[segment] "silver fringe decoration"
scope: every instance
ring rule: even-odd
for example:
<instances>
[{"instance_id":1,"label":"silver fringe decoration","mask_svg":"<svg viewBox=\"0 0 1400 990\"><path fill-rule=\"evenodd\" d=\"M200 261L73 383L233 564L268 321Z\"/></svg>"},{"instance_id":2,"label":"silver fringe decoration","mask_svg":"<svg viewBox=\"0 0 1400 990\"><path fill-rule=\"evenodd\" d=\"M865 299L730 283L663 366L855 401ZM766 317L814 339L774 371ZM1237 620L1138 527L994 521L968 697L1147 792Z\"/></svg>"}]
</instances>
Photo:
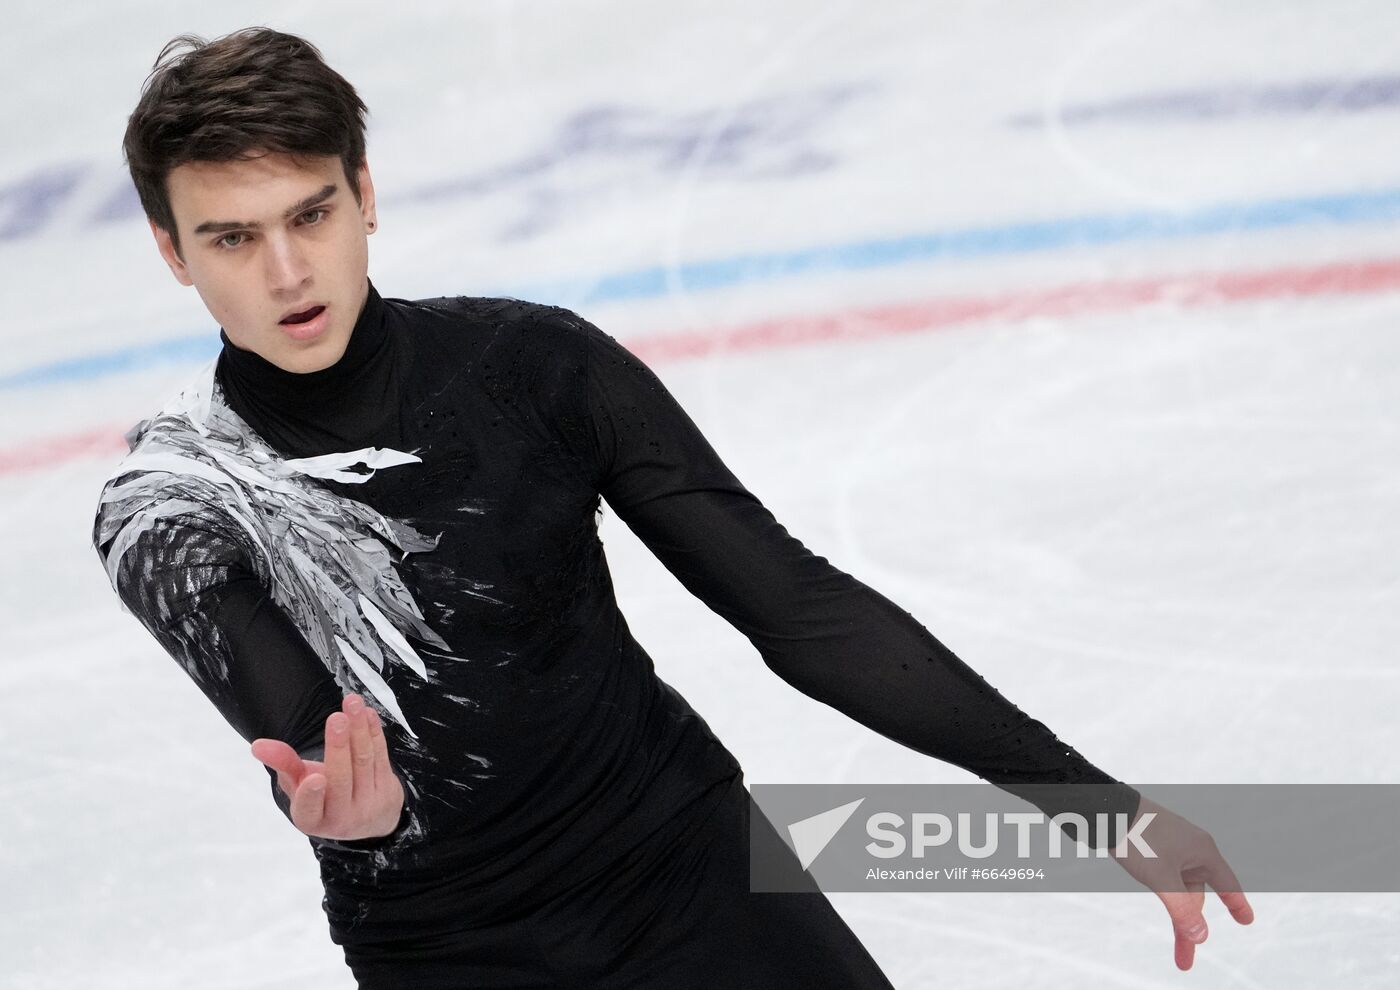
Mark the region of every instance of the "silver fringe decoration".
<instances>
[{"instance_id":1,"label":"silver fringe decoration","mask_svg":"<svg viewBox=\"0 0 1400 990\"><path fill-rule=\"evenodd\" d=\"M422 461L418 456L386 448L370 448L298 459L284 459L226 404L211 361L169 404L126 434L130 451L108 479L100 498L97 550L113 541L103 563L115 590L121 558L141 534L162 519L218 513L245 530L258 554L259 575L269 583L274 601L285 610L339 684L356 691L346 675L347 668L379 706L417 739L383 674L386 659L398 661L426 681L428 670L405 636L409 635L446 652L450 647L431 629L395 569L388 544L405 554L435 549L438 537L428 538L404 522L387 518L365 504L332 493L316 479L356 484L365 482L378 470ZM368 474L347 470L359 464L369 469Z\"/></svg>"}]
</instances>

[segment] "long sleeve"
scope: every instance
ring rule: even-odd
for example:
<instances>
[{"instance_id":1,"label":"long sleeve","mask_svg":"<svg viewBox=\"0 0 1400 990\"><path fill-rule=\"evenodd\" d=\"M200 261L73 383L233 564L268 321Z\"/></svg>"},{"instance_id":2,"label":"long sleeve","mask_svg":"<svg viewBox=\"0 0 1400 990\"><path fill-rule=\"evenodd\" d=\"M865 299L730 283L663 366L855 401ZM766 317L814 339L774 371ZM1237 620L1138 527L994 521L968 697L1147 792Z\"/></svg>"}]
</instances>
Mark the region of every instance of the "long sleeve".
<instances>
[{"instance_id":1,"label":"long sleeve","mask_svg":"<svg viewBox=\"0 0 1400 990\"><path fill-rule=\"evenodd\" d=\"M265 737L286 742L305 758L322 760L325 718L341 708L342 691L286 613L276 604L254 568L249 548L233 527L203 516L180 516L177 521L162 520L141 534L124 555L117 570L116 590L123 603L188 674L223 717L247 741ZM276 772L267 769L274 801L290 821L289 800L276 783ZM104 561L108 549L100 548Z\"/></svg>"},{"instance_id":2,"label":"long sleeve","mask_svg":"<svg viewBox=\"0 0 1400 990\"><path fill-rule=\"evenodd\" d=\"M1010 702L941 643L907 611L806 548L733 475L655 374L611 337L579 320L587 341L587 396L595 440L599 489L611 507L684 586L751 640L770 669L792 686L901 744L955 765L1032 802L1049 816L1070 810L1086 815L1096 845L1095 812L1136 814L1139 794L1094 766Z\"/></svg>"}]
</instances>

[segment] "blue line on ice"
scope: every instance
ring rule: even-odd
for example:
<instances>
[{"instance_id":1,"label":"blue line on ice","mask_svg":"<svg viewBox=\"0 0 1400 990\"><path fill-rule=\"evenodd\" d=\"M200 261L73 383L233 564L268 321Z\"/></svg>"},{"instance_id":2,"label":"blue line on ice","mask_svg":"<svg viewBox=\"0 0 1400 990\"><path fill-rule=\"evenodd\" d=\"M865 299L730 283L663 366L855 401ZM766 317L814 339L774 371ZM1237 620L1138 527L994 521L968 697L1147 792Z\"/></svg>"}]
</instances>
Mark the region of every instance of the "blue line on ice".
<instances>
[{"instance_id":1,"label":"blue line on ice","mask_svg":"<svg viewBox=\"0 0 1400 990\"><path fill-rule=\"evenodd\" d=\"M1155 241L1317 224L1360 224L1400 219L1400 188L1216 205L1186 211L1148 211L1080 216L858 241L779 252L745 254L666 267L658 266L597 276L519 286L503 294L577 307L661 296L673 290L707 291L804 275L877 269L896 265L1100 246L1135 241ZM86 381L161 364L205 360L218 352L218 335L206 333L44 364L0 376L0 390Z\"/></svg>"}]
</instances>

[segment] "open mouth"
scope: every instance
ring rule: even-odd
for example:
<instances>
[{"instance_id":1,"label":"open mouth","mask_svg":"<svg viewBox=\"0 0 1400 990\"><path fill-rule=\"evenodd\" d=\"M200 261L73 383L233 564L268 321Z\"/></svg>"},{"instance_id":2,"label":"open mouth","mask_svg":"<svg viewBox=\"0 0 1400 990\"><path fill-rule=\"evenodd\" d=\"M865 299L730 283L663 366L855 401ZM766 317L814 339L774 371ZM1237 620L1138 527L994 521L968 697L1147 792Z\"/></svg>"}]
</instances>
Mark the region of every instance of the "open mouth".
<instances>
[{"instance_id":1,"label":"open mouth","mask_svg":"<svg viewBox=\"0 0 1400 990\"><path fill-rule=\"evenodd\" d=\"M290 315L279 321L283 325L295 325L308 322L320 314L326 307L319 305L304 311Z\"/></svg>"}]
</instances>

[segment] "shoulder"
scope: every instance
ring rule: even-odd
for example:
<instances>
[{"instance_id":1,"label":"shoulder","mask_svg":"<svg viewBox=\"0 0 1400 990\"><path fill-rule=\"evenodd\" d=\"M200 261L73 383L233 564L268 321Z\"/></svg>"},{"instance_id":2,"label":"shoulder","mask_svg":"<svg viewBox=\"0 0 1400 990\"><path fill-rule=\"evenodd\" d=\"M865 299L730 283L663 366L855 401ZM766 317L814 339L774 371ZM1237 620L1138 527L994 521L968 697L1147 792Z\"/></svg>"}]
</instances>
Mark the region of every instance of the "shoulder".
<instances>
[{"instance_id":1,"label":"shoulder","mask_svg":"<svg viewBox=\"0 0 1400 990\"><path fill-rule=\"evenodd\" d=\"M103 490L94 518L93 544L104 560L111 554L128 548L144 535L159 534L161 545L182 550L180 556L187 561L246 561L255 556L256 547L246 529L237 523L218 498L167 482L135 494L129 486L110 482Z\"/></svg>"},{"instance_id":2,"label":"shoulder","mask_svg":"<svg viewBox=\"0 0 1400 990\"><path fill-rule=\"evenodd\" d=\"M254 536L234 519L218 490L203 479L141 469L127 470L120 466L101 490L93 519L92 544L114 588L119 591L136 576L143 582L180 573L197 573L205 583L215 583L234 571L266 577L263 555Z\"/></svg>"},{"instance_id":3,"label":"shoulder","mask_svg":"<svg viewBox=\"0 0 1400 990\"><path fill-rule=\"evenodd\" d=\"M404 317L411 323L453 325L460 327L515 322L525 317L528 310L539 305L510 297L470 296L461 295L432 297L413 300L386 297L384 301L393 311Z\"/></svg>"},{"instance_id":4,"label":"shoulder","mask_svg":"<svg viewBox=\"0 0 1400 990\"><path fill-rule=\"evenodd\" d=\"M445 296L415 300L385 299L395 313L400 316L420 340L426 337L431 349L460 361L479 364L485 379L508 379L519 385L521 378L533 381L541 376L582 380L600 359L630 356L616 340L585 318L569 308L510 297L470 296Z\"/></svg>"},{"instance_id":5,"label":"shoulder","mask_svg":"<svg viewBox=\"0 0 1400 990\"><path fill-rule=\"evenodd\" d=\"M458 333L469 332L489 343L533 341L581 346L585 341L598 338L611 339L593 324L572 310L559 306L502 296L443 296L416 300L386 299L391 309L415 329L449 329Z\"/></svg>"}]
</instances>

